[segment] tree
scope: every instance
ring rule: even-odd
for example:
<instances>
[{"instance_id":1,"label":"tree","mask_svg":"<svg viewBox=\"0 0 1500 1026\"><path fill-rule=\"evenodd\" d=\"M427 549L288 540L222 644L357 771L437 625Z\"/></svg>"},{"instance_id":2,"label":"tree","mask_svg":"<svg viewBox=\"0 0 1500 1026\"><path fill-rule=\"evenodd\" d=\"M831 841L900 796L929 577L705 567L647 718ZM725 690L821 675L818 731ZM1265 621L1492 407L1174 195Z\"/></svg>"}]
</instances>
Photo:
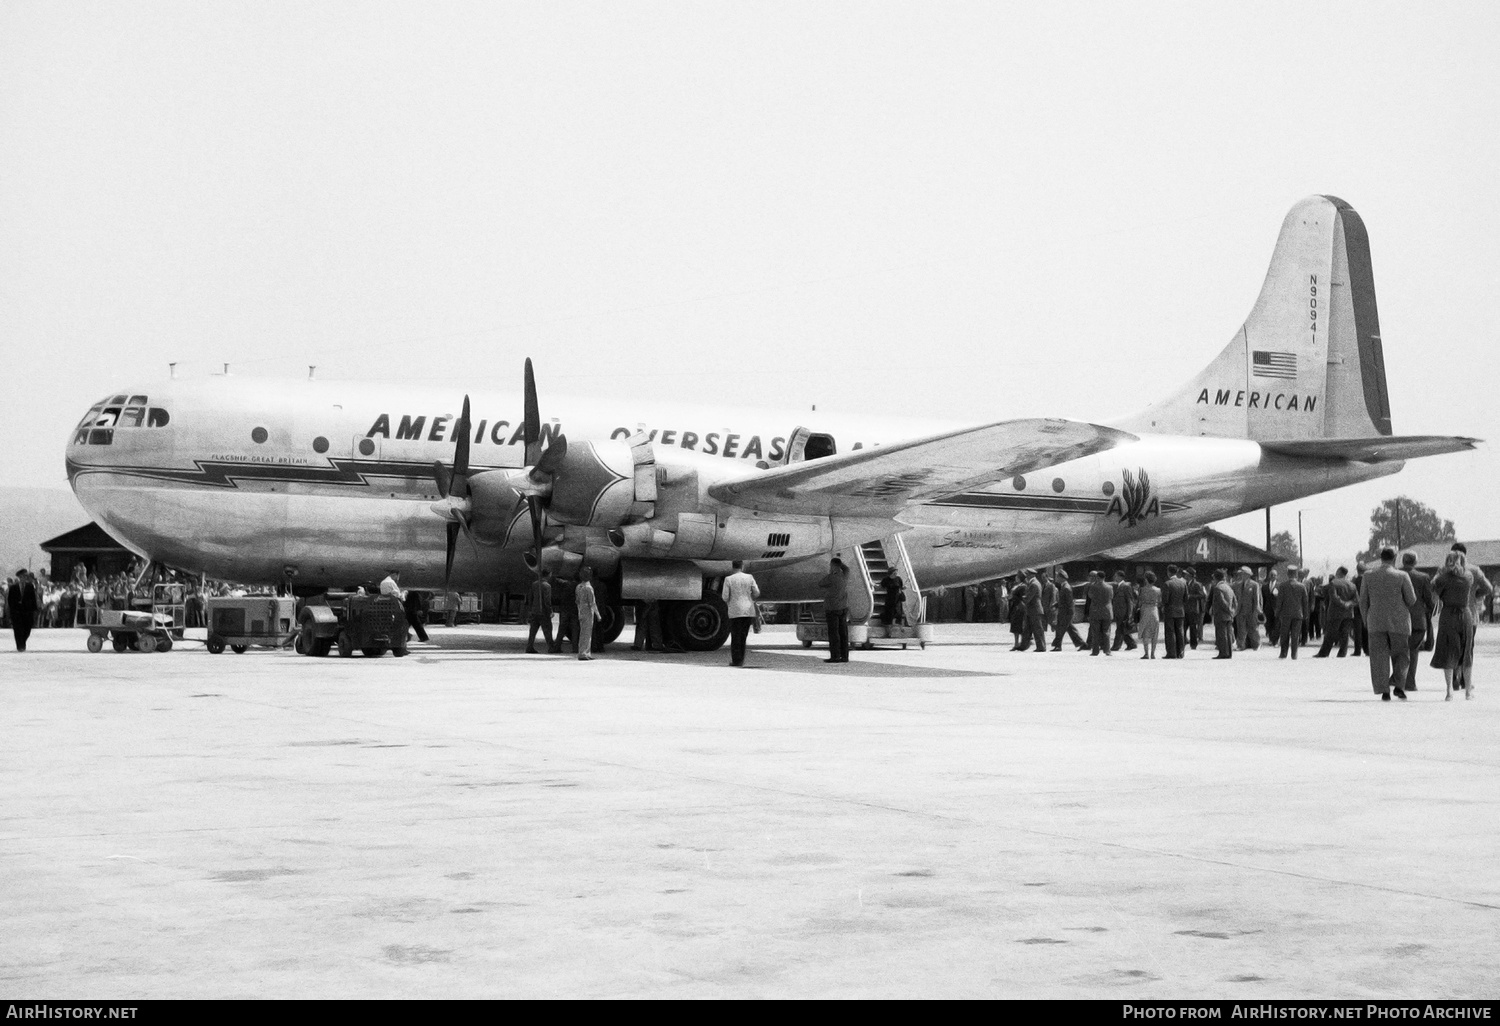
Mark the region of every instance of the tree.
<instances>
[{"instance_id":1,"label":"tree","mask_svg":"<svg viewBox=\"0 0 1500 1026\"><path fill-rule=\"evenodd\" d=\"M1289 565L1300 565L1300 551L1295 538L1290 531L1281 531L1272 535L1270 542L1270 552L1276 557L1278 564Z\"/></svg>"},{"instance_id":2,"label":"tree","mask_svg":"<svg viewBox=\"0 0 1500 1026\"><path fill-rule=\"evenodd\" d=\"M1365 551L1357 558L1363 562L1378 562L1380 548L1386 546L1400 549L1417 543L1452 541L1457 537L1452 520L1443 520L1435 510L1406 496L1400 496L1384 501L1372 511L1370 539Z\"/></svg>"}]
</instances>

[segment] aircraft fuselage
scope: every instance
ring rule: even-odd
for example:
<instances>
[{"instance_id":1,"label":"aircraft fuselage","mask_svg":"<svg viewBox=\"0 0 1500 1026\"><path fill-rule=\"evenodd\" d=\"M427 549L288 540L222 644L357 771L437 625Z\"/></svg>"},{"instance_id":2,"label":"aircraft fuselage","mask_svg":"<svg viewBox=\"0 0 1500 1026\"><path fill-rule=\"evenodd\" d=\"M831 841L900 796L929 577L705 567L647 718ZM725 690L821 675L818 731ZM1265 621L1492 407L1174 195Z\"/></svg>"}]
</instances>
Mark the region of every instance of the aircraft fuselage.
<instances>
[{"instance_id":1,"label":"aircraft fuselage","mask_svg":"<svg viewBox=\"0 0 1500 1026\"><path fill-rule=\"evenodd\" d=\"M382 385L218 378L200 382L172 382L118 394L89 412L67 447L69 478L82 504L106 529L145 556L217 578L250 582L282 580L290 568L301 586L339 586L372 581L399 567L407 587L439 587L444 575L444 523L430 508L438 496L432 464L452 461L458 404L450 393ZM976 582L1181 530L1400 470L1401 464L1279 457L1249 440L1144 435L1114 449L912 507L889 530L900 530L922 589ZM644 429L656 445L734 463L745 472L783 460L793 430L799 423L829 437L840 453L935 432L954 425L773 411L555 399L548 402L549 431L575 439L626 438ZM520 396L473 393L471 468L519 469L523 464ZM521 557L531 542L528 526L523 543L491 546L460 541L451 584L461 590L522 591L532 575ZM767 601L813 600L827 561L803 556L750 561ZM833 523L829 547L841 547L870 526Z\"/></svg>"}]
</instances>

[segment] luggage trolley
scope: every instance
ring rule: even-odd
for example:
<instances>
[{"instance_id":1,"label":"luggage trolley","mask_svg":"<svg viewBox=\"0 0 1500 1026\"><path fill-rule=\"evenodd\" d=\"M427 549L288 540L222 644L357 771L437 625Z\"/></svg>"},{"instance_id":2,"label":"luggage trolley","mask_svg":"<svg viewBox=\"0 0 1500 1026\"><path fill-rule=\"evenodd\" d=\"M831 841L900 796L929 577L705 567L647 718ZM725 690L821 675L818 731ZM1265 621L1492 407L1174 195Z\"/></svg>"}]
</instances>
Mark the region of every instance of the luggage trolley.
<instances>
[{"instance_id":1,"label":"luggage trolley","mask_svg":"<svg viewBox=\"0 0 1500 1026\"><path fill-rule=\"evenodd\" d=\"M99 609L95 603L80 604L80 615L84 622L80 625L89 631L86 648L93 653L101 652L107 640L117 653L133 649L146 653L170 651L174 642L182 640L185 623L185 587L179 584L156 584L149 608L125 610Z\"/></svg>"},{"instance_id":2,"label":"luggage trolley","mask_svg":"<svg viewBox=\"0 0 1500 1026\"><path fill-rule=\"evenodd\" d=\"M99 653L107 640L111 642L115 652L120 653L132 648L145 653L170 651L173 644L170 616L147 611L102 609L98 611L97 622L86 626L89 634L86 644L89 653Z\"/></svg>"}]
</instances>

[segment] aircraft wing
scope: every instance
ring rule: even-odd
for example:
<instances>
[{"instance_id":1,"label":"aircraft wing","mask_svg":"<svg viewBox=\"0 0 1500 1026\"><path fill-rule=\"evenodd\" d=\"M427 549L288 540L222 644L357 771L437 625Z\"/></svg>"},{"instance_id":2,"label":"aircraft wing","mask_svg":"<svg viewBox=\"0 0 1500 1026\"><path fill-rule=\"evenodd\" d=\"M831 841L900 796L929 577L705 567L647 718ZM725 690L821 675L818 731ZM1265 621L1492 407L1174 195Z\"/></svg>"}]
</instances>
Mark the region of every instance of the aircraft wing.
<instances>
[{"instance_id":1,"label":"aircraft wing","mask_svg":"<svg viewBox=\"0 0 1500 1026\"><path fill-rule=\"evenodd\" d=\"M1000 422L783 466L710 487L709 493L720 501L763 511L809 515L891 517L907 506L1078 458L1136 440L1132 434L1104 426L1058 419L1024 419Z\"/></svg>"},{"instance_id":2,"label":"aircraft wing","mask_svg":"<svg viewBox=\"0 0 1500 1026\"><path fill-rule=\"evenodd\" d=\"M1455 436L1375 436L1366 438L1293 440L1289 441L1264 441L1260 443L1264 450L1288 456L1330 459L1344 459L1367 463L1389 462L1474 449L1480 440L1474 438Z\"/></svg>"}]
</instances>

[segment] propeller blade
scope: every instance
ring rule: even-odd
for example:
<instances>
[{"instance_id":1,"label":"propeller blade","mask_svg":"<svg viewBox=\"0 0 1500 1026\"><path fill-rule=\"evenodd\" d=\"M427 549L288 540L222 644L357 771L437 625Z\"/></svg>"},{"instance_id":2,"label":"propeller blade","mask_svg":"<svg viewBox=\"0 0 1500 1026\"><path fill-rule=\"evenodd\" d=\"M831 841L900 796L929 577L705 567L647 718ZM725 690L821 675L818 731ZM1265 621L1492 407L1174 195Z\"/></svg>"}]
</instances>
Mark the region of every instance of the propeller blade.
<instances>
[{"instance_id":1,"label":"propeller blade","mask_svg":"<svg viewBox=\"0 0 1500 1026\"><path fill-rule=\"evenodd\" d=\"M527 497L533 531L533 558L532 567L540 573L540 555L543 544L542 533L542 511L541 500L535 495Z\"/></svg>"},{"instance_id":2,"label":"propeller blade","mask_svg":"<svg viewBox=\"0 0 1500 1026\"><path fill-rule=\"evenodd\" d=\"M446 498L450 495L451 479L449 471L440 461L435 461L433 467L434 479L436 483L440 497Z\"/></svg>"},{"instance_id":3,"label":"propeller blade","mask_svg":"<svg viewBox=\"0 0 1500 1026\"><path fill-rule=\"evenodd\" d=\"M445 592L448 588L454 562L458 535L461 528L459 523L451 521L446 526L446 554L445 577Z\"/></svg>"},{"instance_id":4,"label":"propeller blade","mask_svg":"<svg viewBox=\"0 0 1500 1026\"><path fill-rule=\"evenodd\" d=\"M470 441L470 397L465 394L461 415L454 431L456 438L455 456L453 474L453 486L455 493L461 496L468 495L467 477L469 469Z\"/></svg>"},{"instance_id":5,"label":"propeller blade","mask_svg":"<svg viewBox=\"0 0 1500 1026\"><path fill-rule=\"evenodd\" d=\"M539 447L541 424L534 374L531 359L527 358L525 362L524 375L524 419L525 465L535 466L541 455Z\"/></svg>"},{"instance_id":6,"label":"propeller blade","mask_svg":"<svg viewBox=\"0 0 1500 1026\"><path fill-rule=\"evenodd\" d=\"M542 453L534 468L533 475L549 477L553 475L560 469L567 452L567 446L566 439L559 434Z\"/></svg>"}]
</instances>

